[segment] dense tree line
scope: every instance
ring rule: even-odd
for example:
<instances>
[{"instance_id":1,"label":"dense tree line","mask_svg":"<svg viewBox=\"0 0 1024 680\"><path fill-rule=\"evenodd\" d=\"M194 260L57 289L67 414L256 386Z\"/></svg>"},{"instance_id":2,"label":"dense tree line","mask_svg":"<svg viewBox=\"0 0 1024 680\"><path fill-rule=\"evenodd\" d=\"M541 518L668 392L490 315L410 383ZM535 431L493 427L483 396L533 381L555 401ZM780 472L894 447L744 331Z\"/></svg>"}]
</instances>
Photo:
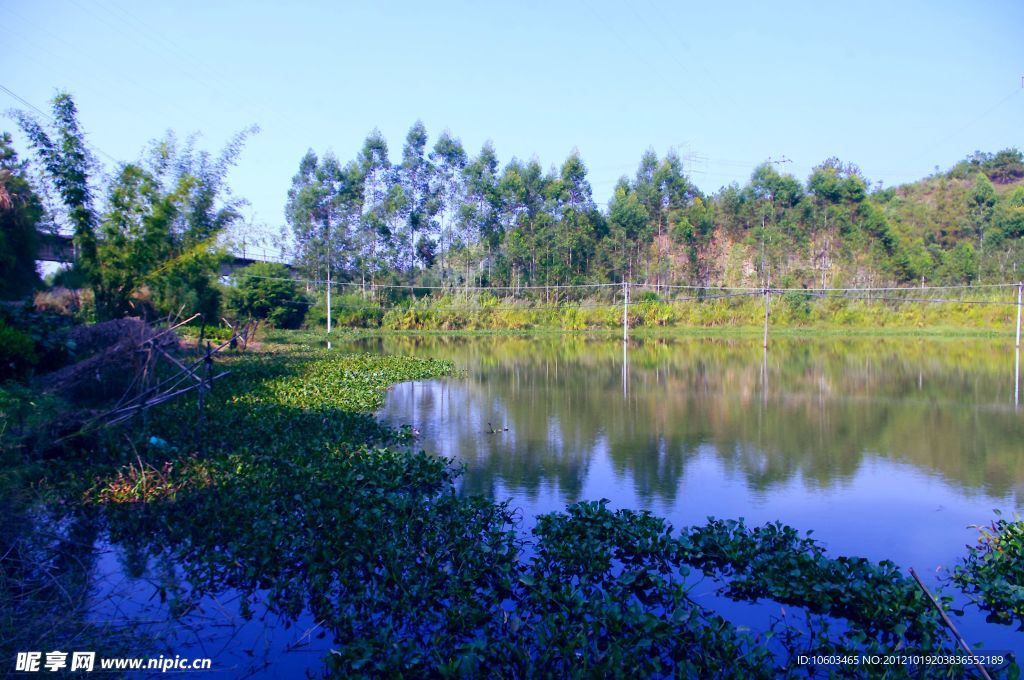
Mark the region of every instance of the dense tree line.
<instances>
[{"instance_id":1,"label":"dense tree line","mask_svg":"<svg viewBox=\"0 0 1024 680\"><path fill-rule=\"evenodd\" d=\"M286 215L294 238L296 261L306 278L371 284L542 286L630 280L649 284L818 286L926 283L958 284L1013 277L1022 255L1024 196L1024 156L1013 148L994 154L975 153L950 171L904 187L875 191L857 166L830 157L803 181L768 162L756 167L746 185L731 184L711 195L702 193L685 173L682 161L672 150L660 158L652 149L642 154L635 177L621 177L604 211L597 208L581 155L574 152L559 166L545 170L537 160L511 159L503 168L489 142L474 157L446 130L430 148L425 128L419 121L408 131L399 162L392 165L386 140L376 130L368 136L356 158L345 164L330 154L319 157L311 150L303 157L288 196Z\"/></svg>"},{"instance_id":2,"label":"dense tree line","mask_svg":"<svg viewBox=\"0 0 1024 680\"><path fill-rule=\"evenodd\" d=\"M596 203L583 159L574 151L558 167L513 158L503 166L489 141L474 156L447 130L432 143L419 121L408 132L397 161L379 131L369 134L355 158L345 163L331 154L306 153L288 191L285 213L292 237L295 272L314 282L340 282L370 288L377 284L522 287L629 281L651 285L824 287L930 283L955 284L1017 280L1024 260L1024 156L1016 149L973 154L949 170L912 184L886 189L871 184L857 166L830 157L802 180L769 162L756 167L746 184L729 184L713 194L702 193L687 175L679 155L643 152L634 177L621 177L603 209ZM51 124L21 113L17 118L35 153L34 175L14 151L8 135L0 141L0 292L7 299L27 294L40 284L31 262L38 228L47 223L74 231L75 269L61 275L65 283L92 291L97 319L132 314L204 313L209 320L219 318L223 294L218 278L229 228L240 223L240 199L231 196L225 180L250 130L237 135L218 156L197 150L191 138L182 143L171 134L149 146L143 157L104 174L88 148L72 97L62 93L53 100Z\"/></svg>"}]
</instances>

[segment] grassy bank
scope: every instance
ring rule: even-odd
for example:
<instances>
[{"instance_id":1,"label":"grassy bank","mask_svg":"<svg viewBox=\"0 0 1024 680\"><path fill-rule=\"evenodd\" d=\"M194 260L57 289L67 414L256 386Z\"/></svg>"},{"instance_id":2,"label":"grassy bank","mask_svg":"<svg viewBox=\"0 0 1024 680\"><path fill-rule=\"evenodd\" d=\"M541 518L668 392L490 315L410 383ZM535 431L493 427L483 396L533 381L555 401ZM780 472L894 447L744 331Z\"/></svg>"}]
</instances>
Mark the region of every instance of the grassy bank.
<instances>
[{"instance_id":1,"label":"grassy bank","mask_svg":"<svg viewBox=\"0 0 1024 680\"><path fill-rule=\"evenodd\" d=\"M265 352L227 358L233 373L208 397L201 456L196 449L195 402L185 399L163 407L126 439L120 431L80 446L77 460L35 464L34 479L18 488L47 489L7 501L23 509L4 537L28 572L15 580L6 570L0 637L21 647L45 639L44 648L63 648L76 627L90 626L84 602L55 634L18 583L66 578L87 593L87 571L52 571L70 544L82 546L106 531L129 563L151 560L173 566L163 587L172 613L184 617L206 595L237 592L243 617L266 610L288 621L308 611L330 636L332 652L323 663L336 676L528 676L587 677L613 675L628 666L637 676L770 677L807 675L795 665L796 654L879 653L895 651L952 652L952 644L919 589L896 565L828 555L818 543L785 526L749 527L731 520L675 530L646 512L612 511L603 502L584 502L540 519L530 536L517 531L512 507L455 493L458 470L451 462L407 449L413 433L385 428L370 415L391 383L449 374L453 365L444 361L327 352L312 349L294 338ZM741 601L768 599L806 613L807 623L751 631L695 604L688 593L698 577L716 585L725 597ZM89 473L63 478L68 466ZM892 677L914 674L918 669L907 666ZM947 667L952 678L963 669Z\"/></svg>"},{"instance_id":2,"label":"grassy bank","mask_svg":"<svg viewBox=\"0 0 1024 680\"><path fill-rule=\"evenodd\" d=\"M791 291L774 294L770 297L769 324L772 332L963 334L1002 334L1014 332L1016 318L1015 291L1007 289L981 289L945 291L907 289L896 293L876 292L873 299L854 299L838 296L818 297L812 292ZM377 302L354 295L339 296L333 303L333 322L339 327L379 329L389 331L506 331L515 332L560 331L622 332L623 305L613 297L553 302L542 300L504 299L488 294L453 294L445 296ZM674 299L646 293L633 300L626 311L631 332L761 332L764 321L764 297L758 294L703 299ZM325 326L325 311L321 304L307 319L311 327Z\"/></svg>"}]
</instances>

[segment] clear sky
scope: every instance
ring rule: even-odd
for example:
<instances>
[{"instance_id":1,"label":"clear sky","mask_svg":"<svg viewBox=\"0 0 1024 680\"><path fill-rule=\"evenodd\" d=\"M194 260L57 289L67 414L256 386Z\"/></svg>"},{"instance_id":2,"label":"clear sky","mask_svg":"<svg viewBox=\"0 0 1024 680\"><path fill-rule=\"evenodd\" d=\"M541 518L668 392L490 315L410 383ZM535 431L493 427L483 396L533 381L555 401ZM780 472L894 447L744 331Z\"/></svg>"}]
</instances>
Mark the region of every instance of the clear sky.
<instances>
[{"instance_id":1,"label":"clear sky","mask_svg":"<svg viewBox=\"0 0 1024 680\"><path fill-rule=\"evenodd\" d=\"M260 126L229 179L234 192L249 199L248 218L276 229L282 222L287 189L305 150L332 151L343 161L353 158L368 132L379 127L397 160L408 127L421 118L433 140L446 127L474 154L490 138L501 160L536 158L546 167L559 164L576 147L589 168L595 201L606 202L619 175L633 175L642 151L677 149L696 184L707 192L747 179L754 166L770 157L792 160L783 167L804 180L812 167L831 155L858 164L873 183L900 184L948 167L971 152L1024 146L1024 4L1021 0L804 2L674 2L658 0L567 2L264 2L83 0L0 0L0 84L43 110L58 89L73 93L91 143L117 160L134 160L148 141L171 129L181 136L200 130L203 147L217 152L232 134L253 123ZM24 107L0 91L0 109ZM14 123L5 116L0 125L13 132Z\"/></svg>"}]
</instances>

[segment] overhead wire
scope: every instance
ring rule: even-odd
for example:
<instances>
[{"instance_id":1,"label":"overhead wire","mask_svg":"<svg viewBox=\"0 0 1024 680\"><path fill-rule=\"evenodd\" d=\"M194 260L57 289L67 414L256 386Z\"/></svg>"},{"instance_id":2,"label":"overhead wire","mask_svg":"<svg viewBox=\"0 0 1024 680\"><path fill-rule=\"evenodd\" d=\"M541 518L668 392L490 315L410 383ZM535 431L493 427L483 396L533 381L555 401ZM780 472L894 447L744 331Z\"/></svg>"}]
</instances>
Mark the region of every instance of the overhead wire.
<instances>
[{"instance_id":1,"label":"overhead wire","mask_svg":"<svg viewBox=\"0 0 1024 680\"><path fill-rule=\"evenodd\" d=\"M993 112L1024 91L1024 85L1020 88L1016 88L992 106L946 136L932 146L937 146L943 144L972 126Z\"/></svg>"},{"instance_id":2,"label":"overhead wire","mask_svg":"<svg viewBox=\"0 0 1024 680\"><path fill-rule=\"evenodd\" d=\"M969 284L934 286L808 288L706 286L625 282L504 286L425 285L405 284L368 284L352 281L331 281L331 287L335 289L354 289L373 292L380 290L431 291L443 291L455 293L506 291L518 292L568 290L619 289L625 286L630 290L639 289L694 291L709 291L705 294L681 297L676 296L664 301L705 300L763 294L783 295L789 293L797 293L815 297L836 297L872 301L957 303L974 304L1017 304L1013 302L987 300L955 299L944 297L920 297L921 291L961 291L1005 289L1018 289L1019 283ZM325 280L299 277L280 277L251 274L245 274L246 277L264 280L293 281L321 286L325 284ZM897 297L891 294L898 292L914 293L917 297Z\"/></svg>"},{"instance_id":3,"label":"overhead wire","mask_svg":"<svg viewBox=\"0 0 1024 680\"><path fill-rule=\"evenodd\" d=\"M4 85L0 83L0 91L2 91L23 105L28 107L35 113L51 123L57 123L52 116L19 95ZM85 145L91 149L107 158L116 164L121 162L105 151L93 143L85 140Z\"/></svg>"}]
</instances>

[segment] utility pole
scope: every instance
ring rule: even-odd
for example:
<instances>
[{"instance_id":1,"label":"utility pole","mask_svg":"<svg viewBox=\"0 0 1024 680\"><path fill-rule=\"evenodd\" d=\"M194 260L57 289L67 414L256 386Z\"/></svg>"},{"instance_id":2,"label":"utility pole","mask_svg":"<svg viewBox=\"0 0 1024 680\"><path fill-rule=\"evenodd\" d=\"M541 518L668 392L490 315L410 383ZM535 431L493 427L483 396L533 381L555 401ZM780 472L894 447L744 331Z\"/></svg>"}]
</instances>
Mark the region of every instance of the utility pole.
<instances>
[{"instance_id":1,"label":"utility pole","mask_svg":"<svg viewBox=\"0 0 1024 680\"><path fill-rule=\"evenodd\" d=\"M623 281L623 343L628 342L628 314L629 292L629 285L628 281Z\"/></svg>"},{"instance_id":2,"label":"utility pole","mask_svg":"<svg viewBox=\"0 0 1024 680\"><path fill-rule=\"evenodd\" d=\"M1020 345L1021 323L1021 315L1022 301L1024 301L1024 282L1019 282L1017 293L1017 313L1016 336L1015 363L1015 384L1014 399L1015 407L1019 405L1020 379Z\"/></svg>"},{"instance_id":3,"label":"utility pole","mask_svg":"<svg viewBox=\"0 0 1024 680\"><path fill-rule=\"evenodd\" d=\"M327 334L329 335L332 329L331 304L331 250L330 227L329 219L325 225L326 237L325 241L326 251L327 286L326 295L327 321Z\"/></svg>"}]
</instances>

